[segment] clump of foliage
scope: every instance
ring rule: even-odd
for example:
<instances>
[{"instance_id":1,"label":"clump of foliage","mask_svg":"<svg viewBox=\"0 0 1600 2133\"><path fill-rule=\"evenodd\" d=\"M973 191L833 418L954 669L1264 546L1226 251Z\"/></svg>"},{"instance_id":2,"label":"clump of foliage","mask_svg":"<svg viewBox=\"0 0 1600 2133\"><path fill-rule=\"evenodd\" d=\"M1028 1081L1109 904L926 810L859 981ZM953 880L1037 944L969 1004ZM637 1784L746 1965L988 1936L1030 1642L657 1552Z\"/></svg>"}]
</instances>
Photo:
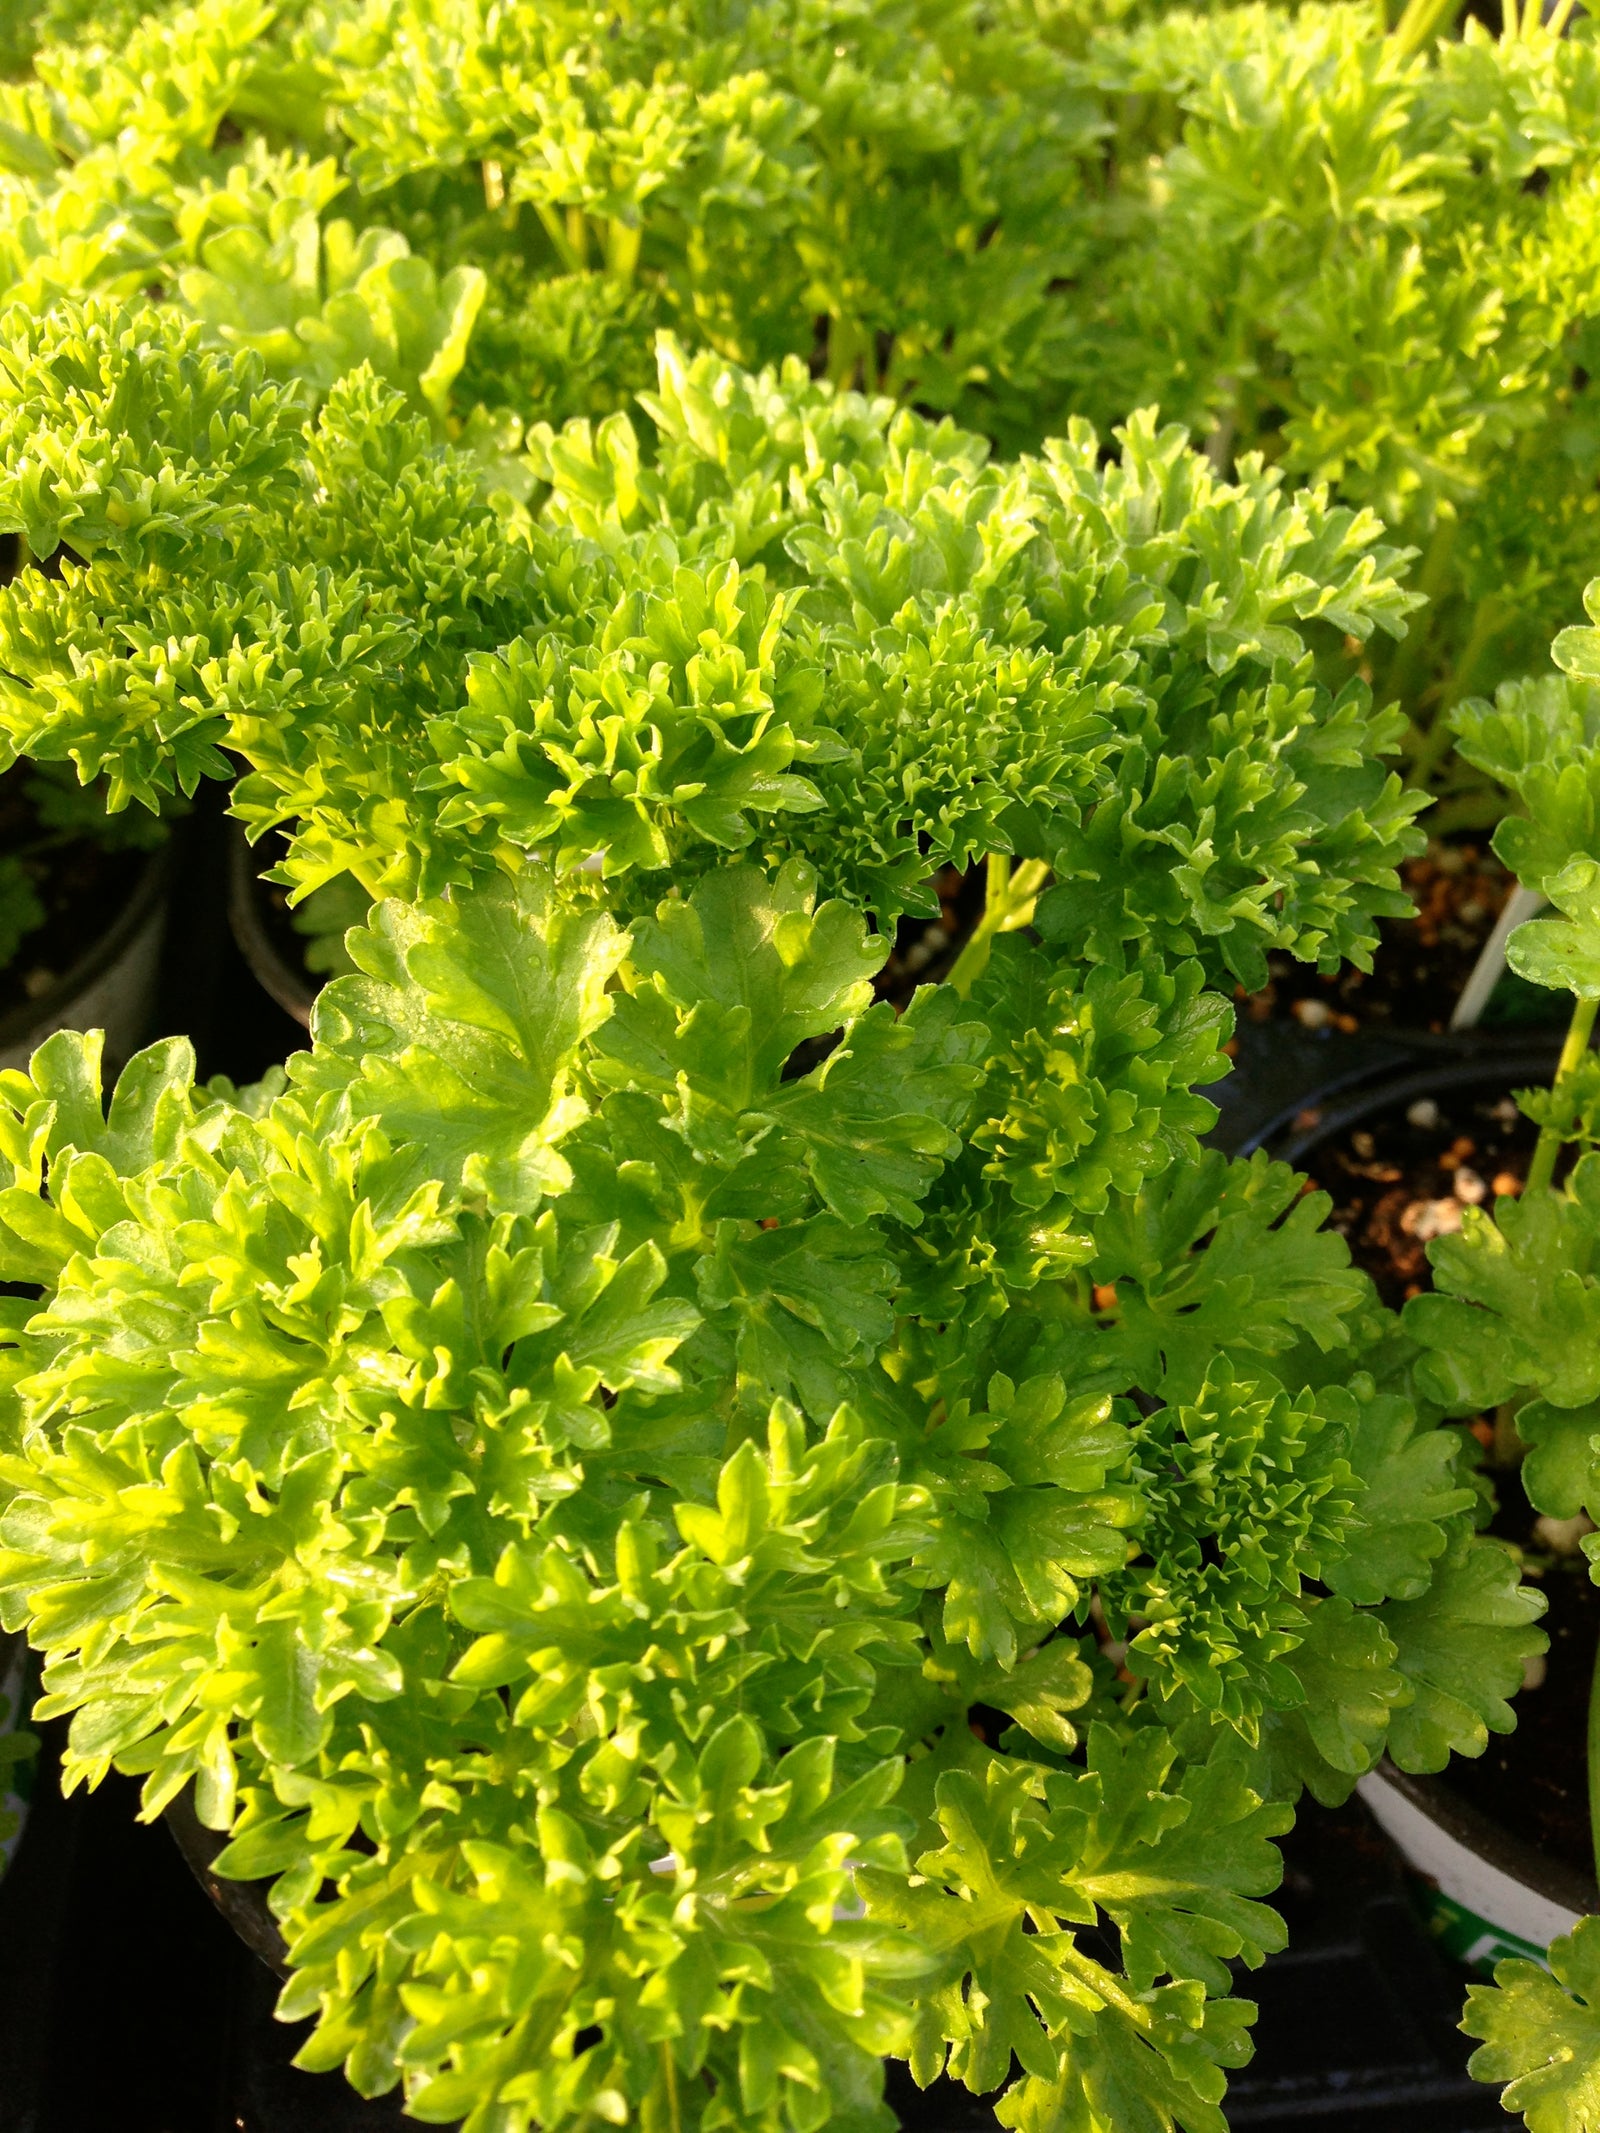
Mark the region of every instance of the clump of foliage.
<instances>
[{"instance_id":1,"label":"clump of foliage","mask_svg":"<svg viewBox=\"0 0 1600 2133\"><path fill-rule=\"evenodd\" d=\"M1242 7L1166 18L1089 38L1077 63L1118 124L1092 220L1096 256L1076 288L1068 400L1105 423L1150 400L1206 437L1216 457L1260 449L1290 477L1328 482L1341 500L1369 506L1420 551L1429 623L1375 668L1379 700L1395 696L1413 719L1407 760L1447 801L1438 821L1492 821L1501 802L1448 755L1449 727L1436 713L1533 666L1594 567L1600 435L1591 380L1600 370L1600 173L1592 115L1600 88L1600 42L1581 13L1510 4L1499 35L1469 17L1458 35L1439 35L1441 9L1410 6L1390 30L1370 6Z\"/></svg>"},{"instance_id":2,"label":"clump of foliage","mask_svg":"<svg viewBox=\"0 0 1600 2133\"><path fill-rule=\"evenodd\" d=\"M732 12L694 0L619 9L446 0L271 7L252 0L206 0L125 26L92 10L75 38L40 44L27 79L0 97L12 251L0 278L22 300L162 287L222 339L262 345L287 366L325 367L372 326L397 368L435 311L447 318L463 416L481 402L511 422L613 412L648 382L659 327L753 368L794 353L846 381L947 410L1007 440L1036 440L1059 401L1064 279L1074 261L1073 176L1100 122L1025 9L909 0L773 0Z\"/></svg>"},{"instance_id":3,"label":"clump of foliage","mask_svg":"<svg viewBox=\"0 0 1600 2133\"><path fill-rule=\"evenodd\" d=\"M63 1035L2 1084L16 1182L3 1203L6 1275L42 1292L7 1304L4 1607L47 1651L43 1716L73 1711L69 1776L143 1772L149 1813L192 1782L203 1819L231 1834L219 1871L270 1877L293 1968L282 2011L319 2018L301 2060L407 2096L427 2122L553 2126L593 2111L658 2123L883 2124L881 2058L990 2090L1020 2066L1003 2122L1208 2127L1250 2020L1226 1966L1280 1944L1272 1845L1302 1784L1337 1800L1384 1747L1414 1769L1480 1750L1540 1637L1506 1551L1479 1538L1460 1435L1420 1428L1364 1282L1283 1169L1198 1153L1226 1013L1187 966L1115 976L1006 941L969 998L929 987L901 1020L869 999L882 944L795 863L719 869L624 934L604 912L565 910L547 871L425 906L382 905L276 1093L197 1092L179 1041L136 1060L103 1117L93 1044ZM1053 992L1051 1059L1018 1017L1009 949ZM795 1043L838 1030L824 1064L783 1079ZM1127 1653L1119 1675L1087 1628L1091 1605Z\"/></svg>"},{"instance_id":4,"label":"clump of foliage","mask_svg":"<svg viewBox=\"0 0 1600 2133\"><path fill-rule=\"evenodd\" d=\"M753 363L790 352L922 402L964 407L988 428L1036 437L1049 376L1068 226L1058 213L1077 147L1093 135L1086 102L1065 92L1061 66L1022 20L918 5L758 7L737 23L696 5L600 17L573 7L274 8L240 0L153 10L56 0L10 19L15 84L0 87L0 295L41 318L86 296L162 302L221 352L249 351L306 413L364 364L438 437L463 437L508 507L526 502L534 477L517 448L529 423L614 412L652 379L658 325ZM359 888L339 877L313 893L311 964L331 970ZM41 908L15 867L0 930L19 937Z\"/></svg>"},{"instance_id":5,"label":"clump of foliage","mask_svg":"<svg viewBox=\"0 0 1600 2133\"><path fill-rule=\"evenodd\" d=\"M753 376L662 346L650 457L627 417L535 432L526 461L535 508L509 517L484 498L481 471L364 368L336 386L315 419L249 350L222 357L171 314L87 306L7 319L0 354L0 520L63 565L0 590L0 727L14 750L106 777L115 807L249 768L233 804L256 833L282 823L290 845L280 875L299 897L346 872L370 895L427 895L549 858L561 877L647 910L668 885L742 853L772 867L797 857L886 926L903 912L937 912L926 881L939 866L1015 856L1058 878L1042 920L1063 945L1103 961L1141 940L1259 985L1271 947L1334 965L1369 954L1416 808L1381 762L1400 726L1355 682L1335 697L1319 684L1299 624L1399 631L1410 606L1376 524L1246 463L1233 483L1148 417L1131 424L1112 463L1082 424L1037 457L994 463L981 438L811 379L798 364Z\"/></svg>"},{"instance_id":6,"label":"clump of foliage","mask_svg":"<svg viewBox=\"0 0 1600 2133\"><path fill-rule=\"evenodd\" d=\"M1385 1750L1411 1770L1482 1751L1541 1636L1510 1553L1484 1536L1472 1446L1412 1384L1415 1353L1286 1168L1203 1150L1237 982L1254 982L1269 946L1328 963L1367 953L1416 809L1381 762L1398 722L1318 683L1312 636L1401 628L1408 605L1376 525L1247 463L1227 482L1177 433L1135 420L1108 457L1085 426L1012 463L971 434L783 367L752 375L665 343L646 433L622 415L533 434L522 506L485 502L482 463L363 367L309 416L298 387L166 312L90 306L8 318L0 364L0 518L61 567L25 575L0 601L0 719L15 748L106 776L132 802L247 764L234 805L254 827L282 823L295 893L349 876L377 904L315 1008L312 1046L262 1088L198 1087L181 1041L141 1054L104 1108L94 1040L63 1034L0 1083L1 1197L0 1613L46 1653L44 1715L70 1715L68 1781L139 1773L150 1815L190 1785L229 1875L269 1879L292 1965L281 2011L317 2021L301 2060L478 2133L601 2119L651 2128L888 2128L883 2061L991 2092L1016 2133L1213 2133L1253 2015L1228 1969L1281 1944L1274 1847L1302 1790L1338 1801ZM931 871L984 860L992 897L954 976L896 1011L872 991L897 916L931 909Z\"/></svg>"},{"instance_id":7,"label":"clump of foliage","mask_svg":"<svg viewBox=\"0 0 1600 2133\"><path fill-rule=\"evenodd\" d=\"M1011 453L1086 415L1106 431L1152 403L1205 439L1219 470L1252 453L1380 518L1420 554L1429 621L1395 651L1359 640L1324 657L1324 673L1359 672L1405 711L1407 775L1446 800L1440 824L1491 819L1497 800L1450 755L1443 710L1529 665L1588 574L1595 525L1596 426L1588 410L1596 299L1595 38L1587 21L1512 5L1498 36L1422 0L1389 27L1371 6L1122 8L1091 22L1082 7L772 0L733 13L695 1L609 11L464 0L337 0L323 7L217 0L128 22L119 10L55 0L25 78L0 89L0 293L42 315L63 298L160 296L222 349L250 348L311 407L364 360L443 435L468 441L512 502L526 502L525 429L627 411L651 385L658 331L752 371L793 356L829 379L957 419Z\"/></svg>"}]
</instances>

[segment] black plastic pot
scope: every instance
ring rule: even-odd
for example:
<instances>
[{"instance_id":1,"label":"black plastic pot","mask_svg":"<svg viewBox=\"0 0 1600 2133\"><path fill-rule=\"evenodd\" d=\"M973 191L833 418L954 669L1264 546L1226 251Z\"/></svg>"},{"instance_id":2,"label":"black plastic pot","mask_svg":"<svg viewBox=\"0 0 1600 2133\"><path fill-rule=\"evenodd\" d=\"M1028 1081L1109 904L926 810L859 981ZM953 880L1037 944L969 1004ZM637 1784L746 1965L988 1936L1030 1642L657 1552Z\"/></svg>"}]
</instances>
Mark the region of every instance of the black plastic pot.
<instances>
[{"instance_id":1,"label":"black plastic pot","mask_svg":"<svg viewBox=\"0 0 1600 2133\"><path fill-rule=\"evenodd\" d=\"M1233 1074L1206 1092L1221 1112L1209 1141L1230 1155L1247 1155L1260 1148L1294 1163L1322 1140L1345 1130L1371 1110L1440 1091L1494 1085L1511 1088L1549 1080L1560 1052L1561 1031L1535 1036L1473 1031L1447 1036L1423 1032L1377 1036L1370 1033L1308 1032L1280 1023L1241 1028Z\"/></svg>"},{"instance_id":2,"label":"black plastic pot","mask_svg":"<svg viewBox=\"0 0 1600 2133\"><path fill-rule=\"evenodd\" d=\"M32 1787L32 1764L0 1764L0 1878L5 1875L16 1853L25 1828ZM0 1631L0 1741L23 1729L27 1691L28 1649L23 1636Z\"/></svg>"},{"instance_id":3,"label":"black plastic pot","mask_svg":"<svg viewBox=\"0 0 1600 2133\"><path fill-rule=\"evenodd\" d=\"M239 823L230 821L228 847L228 916L234 940L253 974L270 997L304 1029L308 1029L317 989L303 964L285 958L272 936L263 908L263 891L256 856Z\"/></svg>"},{"instance_id":4,"label":"black plastic pot","mask_svg":"<svg viewBox=\"0 0 1600 2133\"><path fill-rule=\"evenodd\" d=\"M266 1884L225 1879L212 1871L212 1863L228 1840L203 1825L196 1816L190 1792L186 1790L164 1810L163 1817L185 1861L220 1914L253 1954L280 1977L287 1976L285 1943L266 1900Z\"/></svg>"},{"instance_id":5,"label":"black plastic pot","mask_svg":"<svg viewBox=\"0 0 1600 2133\"><path fill-rule=\"evenodd\" d=\"M105 1055L112 1065L124 1063L146 1038L156 1006L170 874L170 852L165 848L149 859L127 904L110 926L43 995L0 1017L0 1068L24 1067L35 1048L57 1030L101 1027L106 1033Z\"/></svg>"},{"instance_id":6,"label":"black plastic pot","mask_svg":"<svg viewBox=\"0 0 1600 2133\"><path fill-rule=\"evenodd\" d=\"M1385 1764L1360 1784L1362 1798L1409 1868L1422 1916L1442 1951L1468 1968L1484 1973L1507 1954L1541 1959L1551 1938L1571 1930L1580 1916L1600 1909L1600 1892L1592 1877L1538 1850L1460 1796L1445 1777L1410 1775ZM1305 1110L1286 1124L1280 1119L1240 1146L1260 1145L1299 1168L1320 1148L1343 1138L1364 1123L1406 1108L1422 1099L1508 1091L1550 1081L1558 1059L1559 1039L1546 1043L1418 1064L1353 1093L1335 1090L1315 1117Z\"/></svg>"},{"instance_id":7,"label":"black plastic pot","mask_svg":"<svg viewBox=\"0 0 1600 2133\"><path fill-rule=\"evenodd\" d=\"M1560 1055L1560 1033L1540 1042L1524 1039L1517 1046L1475 1044L1459 1038L1450 1049L1431 1051L1394 1044L1383 1056L1372 1050L1357 1058L1335 1052L1326 1059L1319 1074L1306 1077L1291 1097L1284 1086L1271 1090L1263 1077L1255 1085L1269 1100L1257 1100L1256 1117L1247 1120L1242 1107L1237 1117L1245 1129L1233 1144L1233 1152L1248 1154L1258 1148L1298 1166L1314 1149L1347 1132L1377 1112L1403 1108L1423 1097L1492 1089L1504 1091L1550 1081ZM1303 1052L1286 1058L1285 1084L1306 1066Z\"/></svg>"},{"instance_id":8,"label":"black plastic pot","mask_svg":"<svg viewBox=\"0 0 1600 2133\"><path fill-rule=\"evenodd\" d=\"M279 1981L287 1975L284 1941L266 1900L266 1883L230 1881L212 1872L212 1863L226 1840L200 1823L187 1790L165 1810L164 1818L184 1859L217 1910L258 1962L245 1971L235 2016L239 2032L234 2053L233 2096L236 2123L248 2133L398 2133L417 2124L404 2116L398 2092L372 2101L358 2097L338 2075L308 2076L291 2065L304 2025L289 2030L273 2021L272 2008Z\"/></svg>"},{"instance_id":9,"label":"black plastic pot","mask_svg":"<svg viewBox=\"0 0 1600 2133\"><path fill-rule=\"evenodd\" d=\"M227 788L208 780L198 789L191 811L173 825L172 878L182 889L168 899L154 1027L156 1034L185 1034L195 1046L199 1079L221 1074L242 1085L252 1082L304 1044L304 1030L264 990L235 942L227 911L231 834L236 824L226 812Z\"/></svg>"}]
</instances>

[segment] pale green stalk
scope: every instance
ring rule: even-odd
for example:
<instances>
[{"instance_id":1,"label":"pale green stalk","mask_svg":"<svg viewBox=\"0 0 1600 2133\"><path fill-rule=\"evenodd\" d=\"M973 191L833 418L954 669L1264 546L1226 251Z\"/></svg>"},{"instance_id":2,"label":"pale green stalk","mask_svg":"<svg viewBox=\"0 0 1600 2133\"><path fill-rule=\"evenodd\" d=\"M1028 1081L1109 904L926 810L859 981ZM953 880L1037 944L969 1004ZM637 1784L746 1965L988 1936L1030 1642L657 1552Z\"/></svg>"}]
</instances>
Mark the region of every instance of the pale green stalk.
<instances>
[{"instance_id":1,"label":"pale green stalk","mask_svg":"<svg viewBox=\"0 0 1600 2133\"><path fill-rule=\"evenodd\" d=\"M641 250L643 233L642 225L628 223L614 217L605 224L604 246L607 271L614 279L627 283L633 280Z\"/></svg>"},{"instance_id":2,"label":"pale green stalk","mask_svg":"<svg viewBox=\"0 0 1600 2133\"><path fill-rule=\"evenodd\" d=\"M1045 861L1024 860L1013 871L1009 854L990 854L987 859L986 908L951 971L948 981L964 999L989 962L993 941L999 933L1015 931L1031 923L1038 895L1050 873Z\"/></svg>"},{"instance_id":3,"label":"pale green stalk","mask_svg":"<svg viewBox=\"0 0 1600 2133\"><path fill-rule=\"evenodd\" d=\"M1576 1002L1553 1082L1550 1118L1540 1131L1527 1179L1527 1191L1534 1192L1550 1186L1570 1108L1567 1098L1572 1079L1588 1048L1600 1000L1579 998Z\"/></svg>"},{"instance_id":4,"label":"pale green stalk","mask_svg":"<svg viewBox=\"0 0 1600 2133\"><path fill-rule=\"evenodd\" d=\"M1451 26L1461 0L1409 0L1391 34L1396 47L1407 56L1421 49L1435 33ZM1508 11L1514 10L1516 0L1507 0Z\"/></svg>"}]
</instances>

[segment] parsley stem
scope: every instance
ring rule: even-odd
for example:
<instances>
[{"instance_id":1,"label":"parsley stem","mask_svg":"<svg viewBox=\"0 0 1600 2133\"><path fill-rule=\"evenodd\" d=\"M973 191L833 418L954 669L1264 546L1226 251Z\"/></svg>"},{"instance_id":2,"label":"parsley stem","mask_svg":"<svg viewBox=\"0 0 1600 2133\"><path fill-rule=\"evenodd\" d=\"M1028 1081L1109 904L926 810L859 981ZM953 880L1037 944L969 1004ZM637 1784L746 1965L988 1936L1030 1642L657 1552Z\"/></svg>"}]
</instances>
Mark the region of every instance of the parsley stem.
<instances>
[{"instance_id":1,"label":"parsley stem","mask_svg":"<svg viewBox=\"0 0 1600 2133\"><path fill-rule=\"evenodd\" d=\"M1392 33L1396 49L1407 56L1419 50L1429 39L1453 20L1459 9L1459 0L1409 0Z\"/></svg>"},{"instance_id":2,"label":"parsley stem","mask_svg":"<svg viewBox=\"0 0 1600 2133\"><path fill-rule=\"evenodd\" d=\"M670 2040L663 2040L661 2047L668 2103L671 2133L681 2133L681 2113L674 2057Z\"/></svg>"},{"instance_id":3,"label":"parsley stem","mask_svg":"<svg viewBox=\"0 0 1600 2133\"><path fill-rule=\"evenodd\" d=\"M1540 1130L1527 1180L1527 1190L1532 1193L1550 1185L1571 1106L1564 1099L1571 1081L1588 1048L1600 999L1577 999L1554 1079L1550 1115Z\"/></svg>"},{"instance_id":4,"label":"parsley stem","mask_svg":"<svg viewBox=\"0 0 1600 2133\"><path fill-rule=\"evenodd\" d=\"M963 999L986 967L996 934L1016 930L1031 923L1037 898L1049 872L1046 862L1026 859L1013 870L1009 854L1000 853L988 855L985 910L951 970L948 981Z\"/></svg>"}]
</instances>

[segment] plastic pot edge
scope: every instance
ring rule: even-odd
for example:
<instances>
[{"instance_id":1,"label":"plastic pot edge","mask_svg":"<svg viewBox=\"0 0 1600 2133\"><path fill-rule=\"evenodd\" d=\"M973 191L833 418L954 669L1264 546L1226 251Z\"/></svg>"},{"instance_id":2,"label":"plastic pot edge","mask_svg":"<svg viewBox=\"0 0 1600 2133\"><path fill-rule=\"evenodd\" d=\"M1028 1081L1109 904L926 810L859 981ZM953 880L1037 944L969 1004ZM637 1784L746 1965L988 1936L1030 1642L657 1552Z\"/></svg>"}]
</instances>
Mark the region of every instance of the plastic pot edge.
<instances>
[{"instance_id":1,"label":"plastic pot edge","mask_svg":"<svg viewBox=\"0 0 1600 2133\"><path fill-rule=\"evenodd\" d=\"M0 1068L24 1067L38 1045L58 1030L99 1026L106 1030L108 1051L120 1064L138 1047L154 1009L171 868L170 844L151 856L121 914L39 1000L29 1001L0 1018Z\"/></svg>"},{"instance_id":2,"label":"plastic pot edge","mask_svg":"<svg viewBox=\"0 0 1600 2133\"><path fill-rule=\"evenodd\" d=\"M1249 1154L1260 1148L1294 1165L1319 1145L1354 1126L1370 1114L1444 1090L1461 1090L1484 1084L1509 1084L1550 1078L1559 1057L1560 1037L1547 1044L1511 1051L1475 1052L1456 1058L1441 1057L1426 1065L1412 1065L1408 1071L1383 1073L1381 1067L1360 1078L1326 1083L1308 1094L1298 1111L1287 1106L1241 1142L1238 1153ZM1321 1112L1315 1121L1284 1141L1284 1129L1302 1112L1350 1090L1348 1100Z\"/></svg>"},{"instance_id":3,"label":"plastic pot edge","mask_svg":"<svg viewBox=\"0 0 1600 2133\"><path fill-rule=\"evenodd\" d=\"M1357 1784L1361 1797L1421 1885L1422 1905L1430 1928L1447 1953L1471 1968L1486 1970L1502 1957L1517 1956L1543 1963L1548 1943L1600 1908L1600 1892L1592 1878L1542 1853L1457 1796L1440 1778L1403 1773L1386 1761Z\"/></svg>"},{"instance_id":4,"label":"plastic pot edge","mask_svg":"<svg viewBox=\"0 0 1600 2133\"><path fill-rule=\"evenodd\" d=\"M254 976L271 998L303 1028L308 1029L316 992L303 971L297 970L281 955L262 918L257 895L258 876L252 849L240 824L235 821L229 823L228 884L228 917L234 940Z\"/></svg>"},{"instance_id":5,"label":"plastic pot edge","mask_svg":"<svg viewBox=\"0 0 1600 2133\"><path fill-rule=\"evenodd\" d=\"M1521 1956L1543 1963L1548 1943L1600 1908L1600 1891L1593 1879L1541 1852L1455 1794L1442 1778L1402 1772L1387 1760L1359 1782L1357 1790L1420 1884L1427 1922L1447 1953L1471 1968L1485 1969L1504 1956ZM1373 1113L1441 1091L1548 1076L1559 1053L1559 1041L1517 1052L1481 1052L1471 1058L1443 1059L1368 1087L1277 1151L1293 1163Z\"/></svg>"},{"instance_id":6,"label":"plastic pot edge","mask_svg":"<svg viewBox=\"0 0 1600 2133\"><path fill-rule=\"evenodd\" d=\"M264 1896L264 1883L228 1880L211 1871L213 1862L229 1839L203 1825L197 1817L189 1786L162 1810L161 1814L187 1865L211 1902L246 1946L280 1978L288 1975L286 1944Z\"/></svg>"}]
</instances>

